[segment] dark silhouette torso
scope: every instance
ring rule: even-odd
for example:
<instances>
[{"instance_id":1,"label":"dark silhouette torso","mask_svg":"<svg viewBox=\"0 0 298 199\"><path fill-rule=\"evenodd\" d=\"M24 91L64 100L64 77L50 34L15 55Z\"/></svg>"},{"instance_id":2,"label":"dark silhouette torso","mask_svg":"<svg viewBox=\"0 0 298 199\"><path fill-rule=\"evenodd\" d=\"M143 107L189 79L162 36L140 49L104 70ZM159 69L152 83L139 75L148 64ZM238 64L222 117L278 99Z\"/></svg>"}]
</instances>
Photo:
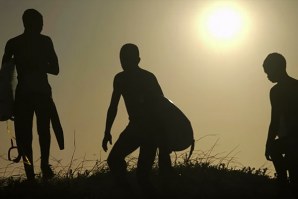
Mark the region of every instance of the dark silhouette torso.
<instances>
[{"instance_id":1,"label":"dark silhouette torso","mask_svg":"<svg viewBox=\"0 0 298 199\"><path fill-rule=\"evenodd\" d=\"M281 128L285 128L285 130L288 136L294 137L298 138L298 80L297 80L293 78L290 78L285 81L279 83L272 88L271 93L272 108L276 111L280 121L278 121L279 125L279 130L283 131L282 130Z\"/></svg>"},{"instance_id":2,"label":"dark silhouette torso","mask_svg":"<svg viewBox=\"0 0 298 199\"><path fill-rule=\"evenodd\" d=\"M130 121L136 121L142 118L146 117L146 113L144 110L148 101L149 101L156 96L160 96L163 95L162 91L155 76L151 73L145 70L140 68L135 68L137 69L128 70L121 72L116 75L114 85L114 89L120 93L123 97L126 106Z\"/></svg>"},{"instance_id":3,"label":"dark silhouette torso","mask_svg":"<svg viewBox=\"0 0 298 199\"><path fill-rule=\"evenodd\" d=\"M51 55L52 43L50 38L46 36L39 34L34 35L26 34L22 34L8 41L6 51L14 55L14 58L18 75L18 91L21 92L46 93L50 93L51 89L49 84L47 75L46 70L47 65Z\"/></svg>"}]
</instances>

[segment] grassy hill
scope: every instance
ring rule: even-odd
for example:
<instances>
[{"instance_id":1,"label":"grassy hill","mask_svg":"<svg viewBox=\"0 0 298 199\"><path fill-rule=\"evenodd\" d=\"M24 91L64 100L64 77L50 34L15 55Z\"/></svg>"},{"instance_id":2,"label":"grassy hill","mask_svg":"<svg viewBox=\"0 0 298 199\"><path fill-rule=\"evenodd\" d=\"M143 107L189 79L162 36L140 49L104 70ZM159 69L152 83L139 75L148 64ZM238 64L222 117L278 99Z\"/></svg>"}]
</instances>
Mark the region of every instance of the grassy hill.
<instances>
[{"instance_id":1,"label":"grassy hill","mask_svg":"<svg viewBox=\"0 0 298 199\"><path fill-rule=\"evenodd\" d=\"M178 175L165 178L158 175L158 169L154 166L152 179L157 189L157 194L151 198L167 198L200 199L227 198L242 198L246 199L265 198L277 198L277 189L275 180L268 176L265 169L256 169L248 167L244 167L239 169L231 168L222 163L218 164L212 164L209 162L193 159L189 161L174 162L174 168ZM142 194L139 187L136 183L135 170L134 166L129 167L128 177L131 183L134 192L128 194L115 185L107 167L105 162L98 162L96 166L91 170L81 170L77 173L75 170L69 169L63 173L58 172L55 178L47 182L43 182L40 177L37 177L37 182L33 184L28 183L21 178L4 178L0 180L0 199L15 198L21 199L24 198L53 198L92 199L119 198L149 198Z\"/></svg>"}]
</instances>

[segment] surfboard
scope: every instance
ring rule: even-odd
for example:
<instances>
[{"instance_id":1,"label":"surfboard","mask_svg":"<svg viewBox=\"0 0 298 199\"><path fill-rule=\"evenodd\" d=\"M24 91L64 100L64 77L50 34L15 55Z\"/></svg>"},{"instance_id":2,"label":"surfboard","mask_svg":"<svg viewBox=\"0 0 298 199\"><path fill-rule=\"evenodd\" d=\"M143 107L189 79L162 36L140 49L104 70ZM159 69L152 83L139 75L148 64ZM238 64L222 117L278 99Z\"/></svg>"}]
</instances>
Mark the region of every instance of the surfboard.
<instances>
[{"instance_id":1,"label":"surfboard","mask_svg":"<svg viewBox=\"0 0 298 199\"><path fill-rule=\"evenodd\" d=\"M59 117L58 112L56 108L56 106L53 100L52 99L51 106L51 122L54 133L56 137L56 139L58 143L59 149L62 150L64 149L64 135L61 123Z\"/></svg>"},{"instance_id":2,"label":"surfboard","mask_svg":"<svg viewBox=\"0 0 298 199\"><path fill-rule=\"evenodd\" d=\"M157 105L157 109L155 114L157 118L165 136L164 140L166 144L171 151L181 151L186 149L194 144L194 138L192 126L190 121L187 117L172 101L165 97L161 97L158 101Z\"/></svg>"},{"instance_id":3,"label":"surfboard","mask_svg":"<svg viewBox=\"0 0 298 199\"><path fill-rule=\"evenodd\" d=\"M2 65L0 72L0 121L6 121L12 118L13 114L13 106L14 102L13 95L12 83L12 78L14 70L14 63L11 61Z\"/></svg>"}]
</instances>

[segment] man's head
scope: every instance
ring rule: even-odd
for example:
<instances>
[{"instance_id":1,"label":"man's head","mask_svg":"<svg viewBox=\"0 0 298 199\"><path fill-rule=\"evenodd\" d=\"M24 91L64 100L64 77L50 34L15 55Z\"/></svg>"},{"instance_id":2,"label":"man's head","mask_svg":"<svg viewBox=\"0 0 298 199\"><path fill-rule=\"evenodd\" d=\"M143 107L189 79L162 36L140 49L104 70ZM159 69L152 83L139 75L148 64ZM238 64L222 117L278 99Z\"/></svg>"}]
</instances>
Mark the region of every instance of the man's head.
<instances>
[{"instance_id":1,"label":"man's head","mask_svg":"<svg viewBox=\"0 0 298 199\"><path fill-rule=\"evenodd\" d=\"M129 43L124 45L123 45L120 51L120 59L122 67L125 70L135 67L137 67L140 61L139 52L139 51L138 47L134 44Z\"/></svg>"},{"instance_id":2,"label":"man's head","mask_svg":"<svg viewBox=\"0 0 298 199\"><path fill-rule=\"evenodd\" d=\"M283 55L282 55L278 53L270 53L265 59L263 63L264 72L266 73L269 80L274 83L278 82L287 74L286 71L286 61Z\"/></svg>"},{"instance_id":3,"label":"man's head","mask_svg":"<svg viewBox=\"0 0 298 199\"><path fill-rule=\"evenodd\" d=\"M43 18L41 14L37 10L33 9L28 9L24 11L22 18L24 26L26 31L32 33L40 33L43 27Z\"/></svg>"}]
</instances>

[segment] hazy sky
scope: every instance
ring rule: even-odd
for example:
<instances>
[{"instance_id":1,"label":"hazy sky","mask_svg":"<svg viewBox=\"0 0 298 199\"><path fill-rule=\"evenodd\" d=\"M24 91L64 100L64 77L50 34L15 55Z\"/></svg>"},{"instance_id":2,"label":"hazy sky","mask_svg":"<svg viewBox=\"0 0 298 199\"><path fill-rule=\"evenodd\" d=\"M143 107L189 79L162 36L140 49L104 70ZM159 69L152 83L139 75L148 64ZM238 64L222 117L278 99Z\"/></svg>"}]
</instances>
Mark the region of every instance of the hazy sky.
<instances>
[{"instance_id":1,"label":"hazy sky","mask_svg":"<svg viewBox=\"0 0 298 199\"><path fill-rule=\"evenodd\" d=\"M60 74L56 76L49 76L54 98L60 115L65 134L66 149L60 152L56 141L52 136L51 155L57 159L62 159L62 164L67 164L74 151L77 158L82 158L85 154L87 159L105 159L108 154L101 150L101 142L104 131L106 114L112 90L112 83L114 75L122 70L119 61L119 50L124 43L134 43L139 46L141 59L140 66L156 75L165 95L173 101L188 116L192 123L196 139L209 135L216 135L199 140L196 145L196 150L207 150L219 139L218 144L215 149L218 152L228 152L236 147L238 161L246 166L259 167L263 165L272 166L264 158L264 148L270 116L269 91L273 84L268 81L262 67L263 59L271 52L280 52L287 58L288 72L291 76L298 78L298 42L297 35L298 1L292 0L203 1L199 0L80 0L0 0L0 53L2 57L7 40L23 32L22 15L25 9L34 8L43 14L44 28L42 33L51 37L60 62ZM225 4L237 8L242 19L242 31L229 41L223 42L213 39L204 27L207 14L217 6ZM128 117L122 100L119 105L118 114L112 130L113 140L117 139L119 134L127 124ZM5 122L0 122L0 155L5 157L10 144ZM38 159L40 155L36 130L34 133L34 159ZM8 165L8 161L0 158L0 167ZM74 149L74 131L76 144Z\"/></svg>"}]
</instances>

